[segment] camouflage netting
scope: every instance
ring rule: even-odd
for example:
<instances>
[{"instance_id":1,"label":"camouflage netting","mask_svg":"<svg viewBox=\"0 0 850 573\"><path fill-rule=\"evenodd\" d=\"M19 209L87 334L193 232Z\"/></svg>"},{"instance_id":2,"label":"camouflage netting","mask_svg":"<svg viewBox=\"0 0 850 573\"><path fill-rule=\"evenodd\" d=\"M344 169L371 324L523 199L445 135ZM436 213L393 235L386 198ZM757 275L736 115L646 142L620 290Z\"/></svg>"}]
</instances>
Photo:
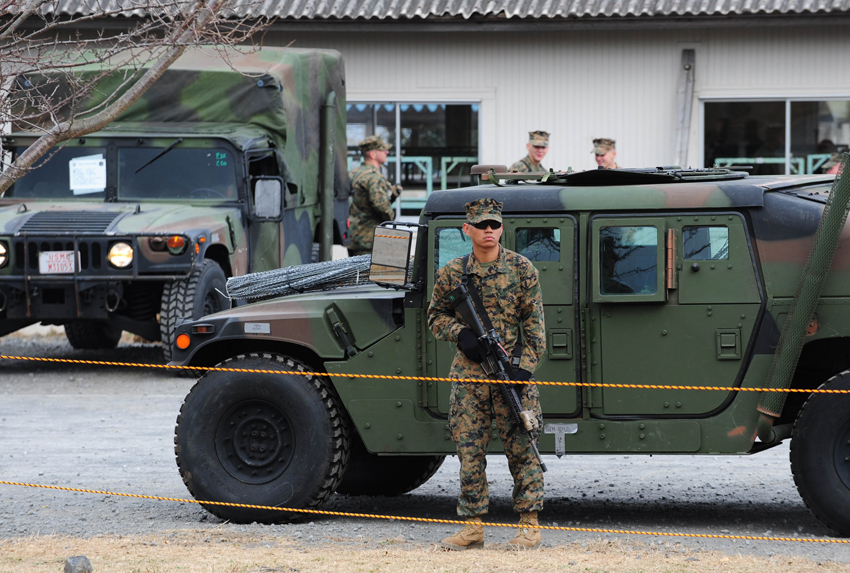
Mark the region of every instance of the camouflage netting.
<instances>
[{"instance_id":1,"label":"camouflage netting","mask_svg":"<svg viewBox=\"0 0 850 573\"><path fill-rule=\"evenodd\" d=\"M806 262L795 296L785 321L767 379L769 388L789 388L802 350L808 326L811 321L835 254L850 208L850 174L847 169L850 153L843 153L841 166L829 196L813 242L813 247ZM774 418L780 416L787 394L780 392L768 392L763 394L757 410Z\"/></svg>"},{"instance_id":2,"label":"camouflage netting","mask_svg":"<svg viewBox=\"0 0 850 573\"><path fill-rule=\"evenodd\" d=\"M281 269L249 274L228 279L226 286L228 296L232 299L242 299L253 301L317 290L326 290L344 286L362 284L368 282L372 255L362 255L333 261L285 267Z\"/></svg>"}]
</instances>

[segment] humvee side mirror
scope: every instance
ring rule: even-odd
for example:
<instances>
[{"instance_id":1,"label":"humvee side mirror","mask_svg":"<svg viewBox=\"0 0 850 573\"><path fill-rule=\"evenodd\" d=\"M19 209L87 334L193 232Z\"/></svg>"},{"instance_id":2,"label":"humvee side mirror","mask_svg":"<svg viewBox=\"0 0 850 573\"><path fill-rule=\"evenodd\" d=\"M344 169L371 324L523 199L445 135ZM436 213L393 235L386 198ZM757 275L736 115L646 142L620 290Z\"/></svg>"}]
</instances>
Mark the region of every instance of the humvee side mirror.
<instances>
[{"instance_id":1,"label":"humvee side mirror","mask_svg":"<svg viewBox=\"0 0 850 573\"><path fill-rule=\"evenodd\" d=\"M370 279L373 283L400 287L406 285L410 260L410 252L412 232L410 230L379 226L375 229L370 270Z\"/></svg>"},{"instance_id":2,"label":"humvee side mirror","mask_svg":"<svg viewBox=\"0 0 850 573\"><path fill-rule=\"evenodd\" d=\"M281 193L282 187L280 179L274 178L268 179L259 179L255 181L254 196L254 203L253 212L254 216L262 218L278 218L281 214Z\"/></svg>"}]
</instances>

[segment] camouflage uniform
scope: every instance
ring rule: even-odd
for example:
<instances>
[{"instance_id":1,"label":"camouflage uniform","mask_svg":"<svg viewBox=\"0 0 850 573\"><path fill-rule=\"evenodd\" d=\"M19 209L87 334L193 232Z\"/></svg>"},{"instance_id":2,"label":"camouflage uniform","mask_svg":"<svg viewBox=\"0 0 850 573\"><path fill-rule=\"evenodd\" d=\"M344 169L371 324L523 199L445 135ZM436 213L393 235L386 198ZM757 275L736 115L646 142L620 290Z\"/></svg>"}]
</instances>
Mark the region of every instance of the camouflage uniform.
<instances>
[{"instance_id":1,"label":"camouflage uniform","mask_svg":"<svg viewBox=\"0 0 850 573\"><path fill-rule=\"evenodd\" d=\"M364 162L348 174L352 185L352 202L349 212L351 228L351 236L348 248L351 257L371 253L375 228L381 223L395 219L395 213L391 204L398 194L395 187L390 184L377 167L369 165ZM374 149L385 150L390 148L377 136L372 136L360 142L360 150L364 153Z\"/></svg>"},{"instance_id":2,"label":"camouflage uniform","mask_svg":"<svg viewBox=\"0 0 850 573\"><path fill-rule=\"evenodd\" d=\"M510 167L509 171L516 171L521 173L538 172L546 171L546 168L541 164L535 165L532 158L527 155L526 157L516 162Z\"/></svg>"},{"instance_id":3,"label":"camouflage uniform","mask_svg":"<svg viewBox=\"0 0 850 573\"><path fill-rule=\"evenodd\" d=\"M543 172L547 169L541 164L536 164L530 154L516 162L510 167L509 171L516 171L520 173L539 172ZM544 131L537 131L529 132L529 144L536 147L548 147L550 134Z\"/></svg>"},{"instance_id":4,"label":"camouflage uniform","mask_svg":"<svg viewBox=\"0 0 850 573\"><path fill-rule=\"evenodd\" d=\"M518 513L542 510L544 485L542 470L524 435L518 432L508 436L513 423L498 386L473 382L452 382L449 423L461 463L460 479L461 489L457 510L459 516L479 516L487 513L489 503L487 482L485 472L487 451L491 435L491 422L495 420L514 481L513 508ZM542 298L537 271L527 258L501 247L499 257L485 270L471 254L467 267L470 280L475 282L495 329L502 337L507 349L512 349L522 338L524 345L519 368L533 372L545 347L545 337ZM455 258L439 271L428 313L428 324L437 339L457 342L459 333L466 326L448 304L446 294L461 284L462 258ZM458 351L452 363L450 377L456 379L487 379L481 366ZM520 393L524 409L532 410L542 422L538 388L528 383Z\"/></svg>"}]
</instances>

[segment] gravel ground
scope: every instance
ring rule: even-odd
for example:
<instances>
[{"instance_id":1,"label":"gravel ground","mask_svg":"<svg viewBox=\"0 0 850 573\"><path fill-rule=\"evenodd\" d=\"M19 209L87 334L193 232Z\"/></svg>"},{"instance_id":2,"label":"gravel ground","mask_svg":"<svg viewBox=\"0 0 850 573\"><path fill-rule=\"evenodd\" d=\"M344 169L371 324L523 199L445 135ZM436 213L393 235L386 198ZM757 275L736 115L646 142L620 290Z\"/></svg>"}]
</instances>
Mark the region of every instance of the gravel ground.
<instances>
[{"instance_id":1,"label":"gravel ground","mask_svg":"<svg viewBox=\"0 0 850 573\"><path fill-rule=\"evenodd\" d=\"M180 498L188 497L173 460L173 430L180 404L194 381L156 370L85 366L1 360L0 369L0 480ZM798 496L789 468L787 444L758 455L746 457L654 456L591 456L547 457L546 508L540 519L546 525L662 532L831 538L832 533L812 516ZM52 534L79 536L150 534L192 529L277 532L308 544L318 540L361 546L389 539L403 539L414 546L428 546L455 529L451 526L348 518L317 518L296 524L267 526L225 524L195 504L134 499L1 485L0 539ZM661 544L736 554L801 556L816 561L850 562L850 550L843 544L720 540L575 532L544 532L546 543L552 545L608 539L629 539L646 545ZM333 496L324 510L454 519L459 463L451 456L433 479L414 492L395 498ZM123 343L110 353L72 350L63 336L46 336L43 328L29 331L36 335L0 338L0 354L154 363L162 363L158 345ZM515 522L510 506L511 479L503 456L490 457L491 522ZM509 539L514 533L507 528L488 533L492 542Z\"/></svg>"}]
</instances>

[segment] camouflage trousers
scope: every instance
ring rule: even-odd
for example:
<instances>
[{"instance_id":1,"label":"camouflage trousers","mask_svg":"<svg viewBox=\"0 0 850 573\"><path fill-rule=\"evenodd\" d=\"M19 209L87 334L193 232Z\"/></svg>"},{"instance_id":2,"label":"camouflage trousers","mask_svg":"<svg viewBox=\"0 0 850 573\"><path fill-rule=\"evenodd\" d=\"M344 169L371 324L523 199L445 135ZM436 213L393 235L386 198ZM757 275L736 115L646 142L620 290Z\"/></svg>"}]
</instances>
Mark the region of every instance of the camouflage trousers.
<instances>
[{"instance_id":1,"label":"camouflage trousers","mask_svg":"<svg viewBox=\"0 0 850 573\"><path fill-rule=\"evenodd\" d=\"M508 433L513 426L509 410L497 385L455 381L452 385L449 420L452 436L456 444L461 465L460 474L461 493L459 497L457 511L459 516L470 517L487 514L489 505L489 492L486 475L486 455L492 434L497 430L503 445L514 482L513 495L513 508L515 512L541 511L543 506L544 482L542 469L528 443L527 437L521 432ZM523 408L534 411L541 422L542 418L538 388L530 383L520 394Z\"/></svg>"}]
</instances>

